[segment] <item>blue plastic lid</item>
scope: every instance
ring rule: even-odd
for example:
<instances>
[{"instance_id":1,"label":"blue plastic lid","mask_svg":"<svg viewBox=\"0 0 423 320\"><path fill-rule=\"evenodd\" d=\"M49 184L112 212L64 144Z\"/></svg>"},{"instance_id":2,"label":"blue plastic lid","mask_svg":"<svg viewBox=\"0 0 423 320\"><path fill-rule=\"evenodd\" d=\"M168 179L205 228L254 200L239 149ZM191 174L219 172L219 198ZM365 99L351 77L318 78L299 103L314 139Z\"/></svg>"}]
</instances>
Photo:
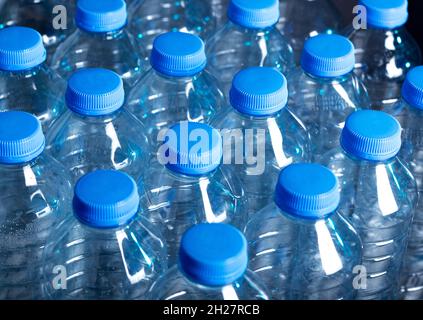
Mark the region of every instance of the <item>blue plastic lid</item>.
<instances>
[{"instance_id":1,"label":"blue plastic lid","mask_svg":"<svg viewBox=\"0 0 423 320\"><path fill-rule=\"evenodd\" d=\"M46 59L46 51L44 47L41 35L35 30L30 28L14 26L15 27L10 27L0 30L0 69L7 71L17 71L29 69L37 66L43 63Z\"/></svg>"},{"instance_id":2,"label":"blue plastic lid","mask_svg":"<svg viewBox=\"0 0 423 320\"><path fill-rule=\"evenodd\" d=\"M198 224L188 229L182 237L179 254L179 266L181 271L192 281L202 285L214 287L229 285L241 277L246 272L248 261L247 242L243 234L236 228L228 224L212 223L214 224Z\"/></svg>"},{"instance_id":3,"label":"blue plastic lid","mask_svg":"<svg viewBox=\"0 0 423 320\"><path fill-rule=\"evenodd\" d=\"M276 188L275 195L275 202L280 209L291 216L311 220L323 219L336 210L340 201L340 193L338 187L338 181L335 175L327 168L319 164L303 163L289 165L283 169L280 174Z\"/></svg>"},{"instance_id":4,"label":"blue plastic lid","mask_svg":"<svg viewBox=\"0 0 423 320\"><path fill-rule=\"evenodd\" d=\"M204 69L207 62L204 44L200 38L191 34L179 32L169 32L160 35L155 38L151 55L151 66L157 71L166 75L178 77L192 76L198 73Z\"/></svg>"},{"instance_id":5,"label":"blue plastic lid","mask_svg":"<svg viewBox=\"0 0 423 320\"><path fill-rule=\"evenodd\" d=\"M75 187L74 192L73 205L74 213L81 222L95 228L114 228L125 224L137 214L140 200L137 187L135 181L128 175L120 171L110 170L98 170L85 175L79 179Z\"/></svg>"},{"instance_id":6,"label":"blue plastic lid","mask_svg":"<svg viewBox=\"0 0 423 320\"><path fill-rule=\"evenodd\" d=\"M279 111L287 105L288 96L287 81L283 74L275 69L268 67L252 67L241 71L233 78L232 87L230 91L230 102L233 107L241 113L253 116L269 116Z\"/></svg>"},{"instance_id":7,"label":"blue plastic lid","mask_svg":"<svg viewBox=\"0 0 423 320\"><path fill-rule=\"evenodd\" d=\"M407 22L408 18L408 0L360 0L360 4L366 7L367 13L367 21L368 25L378 28L390 29L402 26Z\"/></svg>"},{"instance_id":8,"label":"blue plastic lid","mask_svg":"<svg viewBox=\"0 0 423 320\"><path fill-rule=\"evenodd\" d=\"M115 31L124 27L127 21L127 15L126 4L124 0L78 0L77 3L76 15L75 20L78 27L89 32L98 32L98 33Z\"/></svg>"},{"instance_id":9,"label":"blue plastic lid","mask_svg":"<svg viewBox=\"0 0 423 320\"><path fill-rule=\"evenodd\" d=\"M385 112L372 110L361 110L353 113L348 117L341 135L340 143L345 152L358 158L373 161L382 161L387 160L397 155L401 147L401 127L398 121L393 117Z\"/></svg>"},{"instance_id":10,"label":"blue plastic lid","mask_svg":"<svg viewBox=\"0 0 423 320\"><path fill-rule=\"evenodd\" d=\"M231 0L227 12L229 19L234 23L247 28L258 29L266 28L274 25L278 22L280 14L279 7L279 0Z\"/></svg>"},{"instance_id":11,"label":"blue plastic lid","mask_svg":"<svg viewBox=\"0 0 423 320\"><path fill-rule=\"evenodd\" d=\"M418 66L409 71L404 82L402 89L402 96L405 101L411 106L419 109L423 109L423 66Z\"/></svg>"},{"instance_id":12,"label":"blue plastic lid","mask_svg":"<svg viewBox=\"0 0 423 320\"><path fill-rule=\"evenodd\" d=\"M24 163L32 160L39 156L43 152L45 145L45 139L40 122L36 117L28 113L19 111L8 111L6 112L0 112L0 163L5 164L15 164Z\"/></svg>"},{"instance_id":13,"label":"blue plastic lid","mask_svg":"<svg viewBox=\"0 0 423 320\"><path fill-rule=\"evenodd\" d=\"M160 148L159 153L159 157L166 162L165 164L167 168L174 172L190 176L198 176L207 174L217 169L221 162L222 158L222 138L219 132L208 125L199 123L183 121L174 125L167 131L164 144Z\"/></svg>"},{"instance_id":14,"label":"blue plastic lid","mask_svg":"<svg viewBox=\"0 0 423 320\"><path fill-rule=\"evenodd\" d=\"M69 79L65 97L68 108L73 111L82 115L93 116L107 115L117 110L123 106L125 97L123 82L120 76L111 70L96 68L87 68L78 70Z\"/></svg>"},{"instance_id":15,"label":"blue plastic lid","mask_svg":"<svg viewBox=\"0 0 423 320\"><path fill-rule=\"evenodd\" d=\"M317 77L337 77L347 74L353 70L355 63L354 45L345 37L334 34L321 34L308 39L305 43L301 58L301 66L305 72Z\"/></svg>"}]
</instances>

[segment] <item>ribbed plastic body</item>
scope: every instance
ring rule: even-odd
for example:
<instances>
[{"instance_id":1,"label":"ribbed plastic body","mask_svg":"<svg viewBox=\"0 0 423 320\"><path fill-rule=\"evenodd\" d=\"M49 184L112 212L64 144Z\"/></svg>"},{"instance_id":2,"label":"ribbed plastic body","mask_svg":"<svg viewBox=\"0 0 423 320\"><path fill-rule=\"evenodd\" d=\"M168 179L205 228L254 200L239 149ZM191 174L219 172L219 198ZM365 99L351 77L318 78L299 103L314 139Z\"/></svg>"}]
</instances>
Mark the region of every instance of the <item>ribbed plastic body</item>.
<instances>
[{"instance_id":1,"label":"ribbed plastic body","mask_svg":"<svg viewBox=\"0 0 423 320\"><path fill-rule=\"evenodd\" d=\"M199 177L187 176L173 172L153 158L148 165L149 170L139 182L138 186L141 194L145 193L141 201L148 209L147 217L159 228L168 246L169 266L174 264L178 255L179 243L184 232L193 225L201 222L216 223L229 223L237 227L241 230L245 225L247 217L247 207L246 200L241 183L234 172L223 166L208 174Z\"/></svg>"},{"instance_id":2,"label":"ribbed plastic body","mask_svg":"<svg viewBox=\"0 0 423 320\"><path fill-rule=\"evenodd\" d=\"M290 44L293 49L296 63L299 63L305 40L310 37L322 33L336 33L343 25L341 15L333 4L328 0L282 0L280 3L280 9L281 17L277 26L280 31L289 39Z\"/></svg>"},{"instance_id":3,"label":"ribbed plastic body","mask_svg":"<svg viewBox=\"0 0 423 320\"><path fill-rule=\"evenodd\" d=\"M55 228L51 236L43 257L43 291L46 299L87 300L93 300L146 299L145 293L151 285L166 269L166 255L163 242L155 228L142 216L136 218L130 222L120 227L109 229L100 229L92 228L81 223L75 218L71 212L67 212L68 218L62 221L59 227ZM57 269L68 277L61 282L57 279L58 273Z\"/></svg>"},{"instance_id":4,"label":"ribbed plastic body","mask_svg":"<svg viewBox=\"0 0 423 320\"><path fill-rule=\"evenodd\" d=\"M273 299L308 300L345 300L354 299L356 292L353 286L354 273L353 268L361 263L361 243L357 234L349 222L339 213L335 212L326 218L315 221L310 221L299 218L295 218L281 211L273 202L260 211L249 220L245 232L249 245L250 262L249 267L269 289Z\"/></svg>"},{"instance_id":5,"label":"ribbed plastic body","mask_svg":"<svg viewBox=\"0 0 423 320\"><path fill-rule=\"evenodd\" d=\"M290 105L292 109L304 123L311 137L312 144L312 155L316 160L321 155L339 144L339 139L346 117L351 113L359 109L366 109L370 107L370 102L365 88L362 82L351 72L343 76L332 78L318 78L310 75L298 69L291 76L289 84Z\"/></svg>"},{"instance_id":6,"label":"ribbed plastic body","mask_svg":"<svg viewBox=\"0 0 423 320\"><path fill-rule=\"evenodd\" d=\"M251 66L265 66L274 67L286 75L294 64L292 50L287 41L275 27L271 27L263 29L249 29L240 26L229 21L224 25L206 42L206 52L208 59L208 65L212 74L216 76L221 84L225 94L228 94L232 79L238 71Z\"/></svg>"},{"instance_id":7,"label":"ribbed plastic body","mask_svg":"<svg viewBox=\"0 0 423 320\"><path fill-rule=\"evenodd\" d=\"M52 59L51 64L54 70L64 79L68 79L76 69L89 67L106 68L114 71L122 77L126 86L133 86L146 69L146 64L144 60L146 56L143 49L137 45L132 36L125 29L102 33L94 33L85 31L78 29L67 38L57 49Z\"/></svg>"},{"instance_id":8,"label":"ribbed plastic body","mask_svg":"<svg viewBox=\"0 0 423 320\"><path fill-rule=\"evenodd\" d=\"M227 16L227 8L229 1L227 0L213 0L209 1L195 0L188 0L186 4L185 12L186 24L188 29L202 37L204 39L206 39L213 34L215 30L226 22Z\"/></svg>"},{"instance_id":9,"label":"ribbed plastic body","mask_svg":"<svg viewBox=\"0 0 423 320\"><path fill-rule=\"evenodd\" d=\"M257 278L251 271L247 271L244 276L229 285L222 287L212 287L199 285L186 278L183 273L182 274L176 265L168 271L161 279L154 284L150 291L149 298L153 300L268 300L269 298L266 289L262 286Z\"/></svg>"},{"instance_id":10,"label":"ribbed plastic body","mask_svg":"<svg viewBox=\"0 0 423 320\"><path fill-rule=\"evenodd\" d=\"M127 100L127 108L133 114L143 123L147 131L147 135L154 145L158 144L157 136L160 130L168 128L176 122L186 120L198 122L207 122L219 109L223 107L225 100L222 93L219 88L216 79L206 71L201 72L192 77L170 77L159 73L152 68L137 84L131 92Z\"/></svg>"},{"instance_id":11,"label":"ribbed plastic body","mask_svg":"<svg viewBox=\"0 0 423 320\"><path fill-rule=\"evenodd\" d=\"M74 182L83 175L96 169L111 169L122 170L137 179L145 168L145 162L149 157L150 151L148 141L144 134L144 127L130 113L121 109L109 115L99 116L83 116L68 110L62 116L51 129L47 137L47 152L65 165L72 175Z\"/></svg>"},{"instance_id":12,"label":"ribbed plastic body","mask_svg":"<svg viewBox=\"0 0 423 320\"><path fill-rule=\"evenodd\" d=\"M27 70L13 72L11 71L0 71L0 111L7 111L14 110L25 111L33 114L38 118L42 124L44 132L47 132L51 124L63 113L65 106L63 94L65 90L65 85L64 81L48 68L46 64L41 65Z\"/></svg>"},{"instance_id":13,"label":"ribbed plastic body","mask_svg":"<svg viewBox=\"0 0 423 320\"><path fill-rule=\"evenodd\" d=\"M280 170L290 164L295 162L308 161L310 153L310 138L301 121L286 107L277 113L266 117L254 117L243 114L228 106L216 115L211 122L212 126L221 130L224 146L224 161L229 161L229 165L236 171L242 182L249 202L248 213L255 213L272 201L275 187Z\"/></svg>"},{"instance_id":14,"label":"ribbed plastic body","mask_svg":"<svg viewBox=\"0 0 423 320\"><path fill-rule=\"evenodd\" d=\"M41 156L27 163L12 165L0 165L0 271L0 299L42 299L41 280L42 253L52 229L70 206L71 200L70 196L72 192L68 176L64 169L57 161L45 155Z\"/></svg>"},{"instance_id":15,"label":"ribbed plastic body","mask_svg":"<svg viewBox=\"0 0 423 320\"><path fill-rule=\"evenodd\" d=\"M386 161L382 162L360 160L349 156L339 149L334 149L323 157L322 162L330 168L339 179L341 188L341 201L340 212L348 218L356 229L362 240L364 248L363 253L363 265L366 269L367 287L359 290L357 298L365 300L369 299L384 300L397 298L399 293L400 272L408 240L414 208L417 198L415 181L410 172L398 158L392 158Z\"/></svg>"},{"instance_id":16,"label":"ribbed plastic body","mask_svg":"<svg viewBox=\"0 0 423 320\"><path fill-rule=\"evenodd\" d=\"M372 103L372 108L377 109L390 109L401 97L401 90L402 84L408 71L421 63L421 52L416 42L404 27L389 30L372 28L370 27L365 30L355 30L351 29L347 34L350 40L354 43L356 55L356 63L355 72L364 82L368 90Z\"/></svg>"}]
</instances>

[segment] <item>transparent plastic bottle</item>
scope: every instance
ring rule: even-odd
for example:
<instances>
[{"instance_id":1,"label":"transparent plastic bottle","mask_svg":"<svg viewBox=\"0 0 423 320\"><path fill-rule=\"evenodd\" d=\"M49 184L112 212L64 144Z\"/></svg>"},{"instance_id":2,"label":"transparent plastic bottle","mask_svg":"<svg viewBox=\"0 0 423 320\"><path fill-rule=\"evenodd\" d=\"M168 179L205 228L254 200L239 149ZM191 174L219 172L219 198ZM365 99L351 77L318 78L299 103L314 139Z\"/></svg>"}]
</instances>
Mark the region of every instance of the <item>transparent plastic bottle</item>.
<instances>
[{"instance_id":1,"label":"transparent plastic bottle","mask_svg":"<svg viewBox=\"0 0 423 320\"><path fill-rule=\"evenodd\" d=\"M176 263L179 244L183 233L192 225L203 222L212 223L230 223L241 229L245 226L247 215L247 203L240 180L230 169L220 165L222 157L222 140L218 131L205 124L190 122L180 122L171 127L162 137L164 142L158 149L157 157L154 157L148 165L149 169L140 181L139 186L140 190L144 189L142 201L149 210L148 219L159 227L168 245L169 267Z\"/></svg>"},{"instance_id":2,"label":"transparent plastic bottle","mask_svg":"<svg viewBox=\"0 0 423 320\"><path fill-rule=\"evenodd\" d=\"M355 46L356 64L355 71L361 78L367 87L372 103L372 108L382 110L390 107L397 102L401 97L401 90L402 84L408 71L421 63L421 53L418 45L409 33L404 26L408 18L408 0L360 0L360 4L366 8L367 16L367 29L357 29L351 28L346 34Z\"/></svg>"},{"instance_id":3,"label":"transparent plastic bottle","mask_svg":"<svg viewBox=\"0 0 423 320\"><path fill-rule=\"evenodd\" d=\"M76 69L91 67L98 67L110 69L119 74L124 80L125 85L130 87L135 83L144 72L146 68L145 55L143 48L137 45L132 36L126 29L127 17L126 3L122 0L79 0L77 4L75 21L78 29L67 38L57 49L52 59L51 65L63 79L68 79Z\"/></svg>"},{"instance_id":4,"label":"transparent plastic bottle","mask_svg":"<svg viewBox=\"0 0 423 320\"><path fill-rule=\"evenodd\" d=\"M288 166L282 170L276 186L274 202L253 216L248 223L245 232L249 245L250 262L249 266L270 290L272 298L276 299L303 300L327 300L354 299L356 291L353 285L355 274L354 268L361 264L362 245L356 231L338 209L340 198L337 179L331 171L321 165L300 163Z\"/></svg>"},{"instance_id":5,"label":"transparent plastic bottle","mask_svg":"<svg viewBox=\"0 0 423 320\"><path fill-rule=\"evenodd\" d=\"M212 126L220 130L224 140L224 163L236 171L243 184L246 195L249 201L248 213L254 213L268 204L272 202L275 186L281 169L294 162L305 161L309 160L310 146L310 138L303 124L291 111L287 105L288 94L286 78L278 71L269 67L251 67L239 72L234 79L230 94L230 106L222 109L211 121Z\"/></svg>"},{"instance_id":6,"label":"transparent plastic bottle","mask_svg":"<svg viewBox=\"0 0 423 320\"><path fill-rule=\"evenodd\" d=\"M366 89L362 82L353 74L354 62L354 48L351 42L343 36L322 34L306 40L301 60L301 68L292 73L289 84L290 104L292 109L304 123L311 137L312 143L312 153L315 160L325 152L339 145L339 137L346 118L349 114L361 108L365 109L370 107L370 103Z\"/></svg>"},{"instance_id":7,"label":"transparent plastic bottle","mask_svg":"<svg viewBox=\"0 0 423 320\"><path fill-rule=\"evenodd\" d=\"M361 237L364 246L363 255L363 264L367 277L366 284L358 292L357 298L365 300L384 300L397 298L399 291L400 271L403 261L408 239L414 209L417 199L416 183L411 173L397 157L401 147L401 128L398 122L391 116L383 112L371 110L361 110L350 115L347 120L341 136L341 147L328 152L321 160L339 177L342 193L340 210L352 223Z\"/></svg>"},{"instance_id":8,"label":"transparent plastic bottle","mask_svg":"<svg viewBox=\"0 0 423 320\"><path fill-rule=\"evenodd\" d=\"M201 39L194 35L177 32L170 32L161 35L155 39L150 62L152 67L136 85L128 98L127 107L145 126L148 131L148 136L153 143L157 143L157 134L161 129L165 129L176 122L186 120L200 122L206 122L225 104L225 100L216 80L205 68L207 62L204 50L204 45Z\"/></svg>"},{"instance_id":9,"label":"transparent plastic bottle","mask_svg":"<svg viewBox=\"0 0 423 320\"><path fill-rule=\"evenodd\" d=\"M182 239L179 254L178 265L174 266L151 287L149 297L154 300L269 300L268 295L265 289L251 271L247 270L248 259L247 244L245 237L239 230L232 226L224 224L199 224L192 227L185 232Z\"/></svg>"},{"instance_id":10,"label":"transparent plastic bottle","mask_svg":"<svg viewBox=\"0 0 423 320\"><path fill-rule=\"evenodd\" d=\"M42 253L52 229L57 223L70 203L71 186L66 171L57 161L43 153L45 142L40 123L34 116L28 113L19 111L0 112L0 271L0 300L11 299L42 299L41 280Z\"/></svg>"},{"instance_id":11,"label":"transparent plastic bottle","mask_svg":"<svg viewBox=\"0 0 423 320\"><path fill-rule=\"evenodd\" d=\"M135 181L125 173L111 170L98 170L83 176L75 186L73 205L73 214L68 214L53 231L43 257L43 286L45 298L52 299L100 300L133 299L146 299L145 294L151 285L167 268L165 245L158 232L144 216L144 212L139 205L139 196ZM67 276L58 280L58 272Z\"/></svg>"},{"instance_id":12,"label":"transparent plastic bottle","mask_svg":"<svg viewBox=\"0 0 423 320\"><path fill-rule=\"evenodd\" d=\"M0 31L0 111L15 110L25 111L33 114L40 120L44 130L46 132L50 126L62 113L64 109L63 93L66 85L45 63L46 57L46 51L43 45L41 35L33 29L25 27L10 27Z\"/></svg>"},{"instance_id":13,"label":"transparent plastic bottle","mask_svg":"<svg viewBox=\"0 0 423 320\"><path fill-rule=\"evenodd\" d=\"M114 169L124 171L137 179L145 168L145 164L151 154L149 142L144 134L145 129L139 121L122 107L124 103L124 92L122 80L117 73L105 69L88 68L79 70L69 79L66 94L66 101L68 109L51 128L47 137L47 149L50 154L64 165L70 172L74 181L83 175L97 169Z\"/></svg>"},{"instance_id":14,"label":"transparent plastic bottle","mask_svg":"<svg viewBox=\"0 0 423 320\"><path fill-rule=\"evenodd\" d=\"M279 0L281 16L277 28L285 35L293 49L296 63L299 64L305 41L309 38L325 32L329 34L335 33L340 30L342 24L341 14L330 0Z\"/></svg>"},{"instance_id":15,"label":"transparent plastic bottle","mask_svg":"<svg viewBox=\"0 0 423 320\"><path fill-rule=\"evenodd\" d=\"M266 66L273 67L285 74L293 67L294 63L292 50L287 41L278 30L276 27L279 17L279 5L277 0L264 0L260 1L240 0L231 0L228 9L228 15L229 21L219 29L206 41L206 52L208 59L208 64L212 73L218 78L222 85L224 90L224 95L228 94L231 85L232 79L238 71L247 67L254 66Z\"/></svg>"},{"instance_id":16,"label":"transparent plastic bottle","mask_svg":"<svg viewBox=\"0 0 423 320\"><path fill-rule=\"evenodd\" d=\"M403 283L404 298L412 300L417 299L423 299L423 196L422 192L423 188L423 160L422 156L423 146L423 128L421 125L423 118L423 67L421 66L412 69L408 73L402 89L402 98L391 111L401 123L403 127L403 144L400 154L400 158L406 162L414 176L417 183L419 194L418 202L415 209L415 213L406 256L403 273Z\"/></svg>"}]
</instances>

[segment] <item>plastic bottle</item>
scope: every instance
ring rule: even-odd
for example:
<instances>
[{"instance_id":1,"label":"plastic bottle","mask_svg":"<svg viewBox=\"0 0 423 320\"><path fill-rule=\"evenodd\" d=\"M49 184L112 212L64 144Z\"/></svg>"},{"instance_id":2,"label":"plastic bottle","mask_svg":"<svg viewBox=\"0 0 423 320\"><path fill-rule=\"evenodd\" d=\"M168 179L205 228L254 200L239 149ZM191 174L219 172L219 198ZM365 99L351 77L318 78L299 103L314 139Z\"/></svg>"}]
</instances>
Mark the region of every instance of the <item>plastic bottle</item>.
<instances>
[{"instance_id":1,"label":"plastic bottle","mask_svg":"<svg viewBox=\"0 0 423 320\"><path fill-rule=\"evenodd\" d=\"M412 68L421 63L421 53L419 47L413 38L407 31L405 27L408 17L408 0L386 0L382 1L374 0L360 0L359 4L365 7L367 25L363 26L354 26L346 33L355 46L356 64L355 71L362 79L367 87L372 101L372 108L377 109L382 109L389 108L401 98L401 87L407 73Z\"/></svg>"},{"instance_id":2,"label":"plastic bottle","mask_svg":"<svg viewBox=\"0 0 423 320\"><path fill-rule=\"evenodd\" d=\"M150 155L150 146L144 132L144 127L134 116L122 108L125 96L122 79L112 71L104 69L89 68L79 70L69 79L66 94L66 101L68 109L51 128L47 137L48 152L67 167L75 181L83 175L97 169L115 169L124 171L137 179L144 169Z\"/></svg>"},{"instance_id":3,"label":"plastic bottle","mask_svg":"<svg viewBox=\"0 0 423 320\"><path fill-rule=\"evenodd\" d=\"M46 56L46 51L43 45L41 35L33 29L25 27L10 27L0 31L0 111L13 110L19 110L28 112L34 114L41 122L45 132L50 126L64 110L64 102L62 97L65 87L65 83L45 64Z\"/></svg>"},{"instance_id":4,"label":"plastic bottle","mask_svg":"<svg viewBox=\"0 0 423 320\"><path fill-rule=\"evenodd\" d=\"M239 230L229 225L221 224L199 224L187 230L183 236L179 253L179 264L173 267L150 288L150 298L154 300L268 300L268 294L252 272L247 270L248 258L246 238Z\"/></svg>"},{"instance_id":5,"label":"plastic bottle","mask_svg":"<svg viewBox=\"0 0 423 320\"><path fill-rule=\"evenodd\" d=\"M312 154L315 159L327 151L339 145L339 137L346 118L351 113L362 108L370 108L370 102L364 84L353 74L354 62L354 48L351 42L343 36L335 35L320 34L307 40L305 44L301 60L301 68L292 73L289 84L290 104L292 109L304 123L311 137L312 143Z\"/></svg>"},{"instance_id":6,"label":"plastic bottle","mask_svg":"<svg viewBox=\"0 0 423 320\"><path fill-rule=\"evenodd\" d=\"M367 278L365 284L358 292L358 299L384 300L397 298L399 291L400 271L403 261L417 197L416 183L411 173L397 157L401 147L401 128L398 122L391 116L383 112L371 110L362 110L351 114L346 121L341 137L341 147L328 152L322 160L339 178L342 192L341 203L341 211L352 223L361 237L364 247L363 254L363 263L365 274Z\"/></svg>"},{"instance_id":7,"label":"plastic bottle","mask_svg":"<svg viewBox=\"0 0 423 320\"><path fill-rule=\"evenodd\" d=\"M247 225L245 232L249 245L250 262L249 266L271 291L271 295L273 299L305 300L327 300L354 299L356 292L354 287L355 269L361 262L361 242L355 230L338 209L340 198L337 179L330 170L320 165L300 163L291 165L282 170L275 191L274 202L254 215Z\"/></svg>"},{"instance_id":8,"label":"plastic bottle","mask_svg":"<svg viewBox=\"0 0 423 320\"><path fill-rule=\"evenodd\" d=\"M45 141L40 122L31 114L19 111L0 112L0 243L0 299L24 299L42 299L41 278L42 253L52 229L58 222L64 211L69 206L71 187L68 176L62 166L52 158L43 153Z\"/></svg>"},{"instance_id":9,"label":"plastic bottle","mask_svg":"<svg viewBox=\"0 0 423 320\"><path fill-rule=\"evenodd\" d=\"M151 285L167 268L165 246L158 232L145 218L142 209L139 205L139 197L135 181L123 172L108 170L98 170L83 176L75 186L73 205L73 213L67 214L65 219L54 229L45 250L43 270L43 286L45 298L54 299L98 300L103 299L145 299L145 293Z\"/></svg>"},{"instance_id":10,"label":"plastic bottle","mask_svg":"<svg viewBox=\"0 0 423 320\"><path fill-rule=\"evenodd\" d=\"M249 201L249 213L254 213L268 204L272 202L275 186L281 169L294 162L305 161L309 160L310 146L310 138L303 124L291 111L287 105L288 95L286 78L278 71L269 67L251 67L239 72L234 78L229 97L230 106L222 109L212 120L211 125L221 130L224 139L224 148L225 164L229 164L238 174L242 182Z\"/></svg>"}]
</instances>

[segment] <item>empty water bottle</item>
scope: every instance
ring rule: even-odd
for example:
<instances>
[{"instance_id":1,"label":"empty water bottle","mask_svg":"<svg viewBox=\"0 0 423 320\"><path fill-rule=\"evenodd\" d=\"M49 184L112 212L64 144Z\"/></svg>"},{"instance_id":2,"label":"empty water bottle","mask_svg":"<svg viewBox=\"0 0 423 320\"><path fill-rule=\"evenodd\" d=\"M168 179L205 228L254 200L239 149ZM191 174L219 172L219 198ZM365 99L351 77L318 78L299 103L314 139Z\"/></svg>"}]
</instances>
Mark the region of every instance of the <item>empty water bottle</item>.
<instances>
[{"instance_id":1,"label":"empty water bottle","mask_svg":"<svg viewBox=\"0 0 423 320\"><path fill-rule=\"evenodd\" d=\"M127 18L126 3L122 0L105 0L101 1L93 0L79 0L77 4L75 21L78 29L67 38L57 49L52 59L51 65L64 79L68 79L76 69L91 67L100 67L110 69L116 72L124 79L125 85L132 86L138 79L145 70L145 54L142 48L137 45L132 36L126 29Z\"/></svg>"},{"instance_id":2,"label":"empty water bottle","mask_svg":"<svg viewBox=\"0 0 423 320\"><path fill-rule=\"evenodd\" d=\"M360 80L356 77L352 71L354 67L354 46L345 36L321 34L306 40L301 60L301 69L296 70L291 76L289 84L290 104L293 110L304 123L311 136L312 144L312 153L315 159L325 152L339 145L339 137L347 116L358 109L371 107L366 89Z\"/></svg>"},{"instance_id":3,"label":"empty water bottle","mask_svg":"<svg viewBox=\"0 0 423 320\"><path fill-rule=\"evenodd\" d=\"M363 263L366 280L358 291L358 299L374 299L378 300L395 299L399 292L400 272L408 239L415 203L417 199L417 191L415 181L410 172L397 157L401 147L401 128L398 122L391 116L384 112L369 110L361 110L350 115L347 120L341 136L341 147L328 152L322 160L339 178L342 192L341 203L341 211L352 223L357 230L362 240L364 248L363 255Z\"/></svg>"},{"instance_id":4,"label":"empty water bottle","mask_svg":"<svg viewBox=\"0 0 423 320\"><path fill-rule=\"evenodd\" d=\"M232 80L236 73L242 69L251 66L267 66L275 68L286 74L294 63L292 50L287 41L276 28L275 26L279 18L279 5L277 0L265 0L261 1L241 0L231 0L227 11L229 21L216 32L207 42L206 47L206 51L211 72L219 79L223 86L225 96L229 91Z\"/></svg>"},{"instance_id":5,"label":"empty water bottle","mask_svg":"<svg viewBox=\"0 0 423 320\"><path fill-rule=\"evenodd\" d=\"M359 237L354 229L344 216L338 210L340 198L337 179L331 171L318 164L302 164L291 165L282 170L275 189L274 202L254 215L247 225L245 233L249 244L250 261L249 268L254 271L271 291L271 295L273 299L316 300L354 299L356 292L354 286L355 268L360 265L362 249Z\"/></svg>"},{"instance_id":6,"label":"empty water bottle","mask_svg":"<svg viewBox=\"0 0 423 320\"><path fill-rule=\"evenodd\" d=\"M49 69L45 62L46 58L46 51L43 45L41 35L36 31L30 28L24 27L10 27L0 31L0 111L11 110L19 110L28 112L34 114L41 122L45 132L50 126L64 110L64 102L62 97L65 87L65 83L53 71Z\"/></svg>"},{"instance_id":7,"label":"empty water bottle","mask_svg":"<svg viewBox=\"0 0 423 320\"><path fill-rule=\"evenodd\" d=\"M0 112L0 280L0 299L42 299L41 279L42 252L48 240L49 234L70 203L69 195L71 191L69 179L63 167L56 161L43 153L45 142L40 123L35 117L28 113L17 111Z\"/></svg>"},{"instance_id":8,"label":"empty water bottle","mask_svg":"<svg viewBox=\"0 0 423 320\"><path fill-rule=\"evenodd\" d=\"M128 108L145 126L148 131L148 135L153 143L157 143L157 135L160 130L168 127L176 122L186 120L200 122L206 122L219 109L224 105L225 101L223 94L218 88L217 81L205 68L207 62L204 50L204 45L201 39L194 35L177 32L170 32L156 37L150 60L152 67L133 89L128 99Z\"/></svg>"},{"instance_id":9,"label":"empty water bottle","mask_svg":"<svg viewBox=\"0 0 423 320\"><path fill-rule=\"evenodd\" d=\"M401 87L407 73L412 68L420 64L421 60L421 53L419 48L415 41L407 31L404 26L408 18L408 0L360 0L360 5L365 7L367 25L363 26L353 26L347 33L349 38L355 45L356 64L355 71L363 80L369 91L369 94L372 101L372 107L376 109L382 109L389 108L401 98Z\"/></svg>"},{"instance_id":10,"label":"empty water bottle","mask_svg":"<svg viewBox=\"0 0 423 320\"><path fill-rule=\"evenodd\" d=\"M218 131L205 124L190 122L181 122L171 127L162 137L163 143L158 150L157 157L153 158L139 184L140 189L145 188L145 197L141 198L149 209L148 216L150 220L161 228L161 232L168 245L169 267L175 263L182 234L192 225L203 222L212 223L229 223L241 228L245 227L247 207L241 183L235 174L225 166L221 166L222 154L222 140Z\"/></svg>"},{"instance_id":11,"label":"empty water bottle","mask_svg":"<svg viewBox=\"0 0 423 320\"><path fill-rule=\"evenodd\" d=\"M45 249L43 269L43 289L46 299L75 299L79 300L92 299L145 299L145 293L151 285L167 268L165 247L160 235L145 217L139 205L139 196L135 181L126 174L118 171L98 170L82 177L75 186L73 205L73 214L67 212L66 216L54 230ZM65 276L58 279L58 273Z\"/></svg>"},{"instance_id":12,"label":"empty water bottle","mask_svg":"<svg viewBox=\"0 0 423 320\"><path fill-rule=\"evenodd\" d=\"M123 170L135 178L141 174L150 155L150 147L144 132L144 127L135 117L122 108L124 101L124 93L123 84L119 75L110 70L89 68L79 70L69 79L66 94L66 102L68 109L51 128L47 137L48 152L67 167L75 181L83 175L97 169L112 169Z\"/></svg>"},{"instance_id":13,"label":"empty water bottle","mask_svg":"<svg viewBox=\"0 0 423 320\"><path fill-rule=\"evenodd\" d=\"M187 230L183 236L179 252L179 264L173 267L153 285L150 291L150 298L154 300L268 300L268 294L252 272L247 269L248 259L247 244L244 235L237 229L231 226L223 224L199 224Z\"/></svg>"},{"instance_id":14,"label":"empty water bottle","mask_svg":"<svg viewBox=\"0 0 423 320\"><path fill-rule=\"evenodd\" d=\"M249 200L248 213L254 213L268 204L272 201L275 186L281 169L294 162L309 160L310 140L303 123L291 112L287 105L288 94L286 78L278 71L268 67L251 67L240 72L235 76L230 93L230 106L221 110L211 122L213 126L221 130L221 134L224 138L224 148L225 164L230 164L238 174L243 183L244 189Z\"/></svg>"}]
</instances>

